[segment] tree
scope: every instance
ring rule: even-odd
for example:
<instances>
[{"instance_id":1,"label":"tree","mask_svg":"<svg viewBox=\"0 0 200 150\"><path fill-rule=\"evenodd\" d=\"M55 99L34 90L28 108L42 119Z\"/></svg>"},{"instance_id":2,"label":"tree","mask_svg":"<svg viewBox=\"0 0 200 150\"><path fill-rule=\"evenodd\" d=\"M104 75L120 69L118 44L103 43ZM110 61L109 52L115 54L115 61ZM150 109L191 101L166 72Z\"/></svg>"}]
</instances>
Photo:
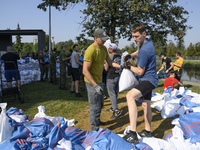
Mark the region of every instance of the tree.
<instances>
[{"instance_id":1,"label":"tree","mask_svg":"<svg viewBox=\"0 0 200 150\"><path fill-rule=\"evenodd\" d=\"M23 44L21 42L21 38L23 38L19 35L17 35L16 38L15 50L16 50L18 54L19 52L20 56L22 54ZM20 27L18 22L17 29L18 30L20 30Z\"/></svg>"},{"instance_id":2,"label":"tree","mask_svg":"<svg viewBox=\"0 0 200 150\"><path fill-rule=\"evenodd\" d=\"M33 46L33 52L38 53L38 43L35 43ZM40 51L41 51L41 50L40 49Z\"/></svg>"},{"instance_id":3,"label":"tree","mask_svg":"<svg viewBox=\"0 0 200 150\"><path fill-rule=\"evenodd\" d=\"M182 39L185 35L186 29L190 29L191 27L186 25L188 12L181 6L176 6L177 0L130 0L86 0L84 1L88 8L80 11L84 14L82 25L83 25L83 30L88 36L92 36L94 32L97 28L104 28L111 39L111 42L114 42L122 37L130 40L132 36L130 30L133 24L137 22L142 22L145 26L147 31L147 35L151 35L153 41L161 41L165 45L167 38L168 34L172 35L177 39ZM57 10L65 9L69 6L83 1L84 0L43 0L43 3L39 4L38 8L45 10L49 5L54 6Z\"/></svg>"},{"instance_id":4,"label":"tree","mask_svg":"<svg viewBox=\"0 0 200 150\"><path fill-rule=\"evenodd\" d=\"M200 42L199 42L195 44L195 47L197 56L200 56Z\"/></svg>"},{"instance_id":5,"label":"tree","mask_svg":"<svg viewBox=\"0 0 200 150\"><path fill-rule=\"evenodd\" d=\"M184 55L189 56L196 56L197 54L194 46L191 42L188 48L187 47L186 54Z\"/></svg>"},{"instance_id":6,"label":"tree","mask_svg":"<svg viewBox=\"0 0 200 150\"><path fill-rule=\"evenodd\" d=\"M29 53L33 52L33 47L32 43L25 43L23 47L23 52L29 52Z\"/></svg>"}]
</instances>

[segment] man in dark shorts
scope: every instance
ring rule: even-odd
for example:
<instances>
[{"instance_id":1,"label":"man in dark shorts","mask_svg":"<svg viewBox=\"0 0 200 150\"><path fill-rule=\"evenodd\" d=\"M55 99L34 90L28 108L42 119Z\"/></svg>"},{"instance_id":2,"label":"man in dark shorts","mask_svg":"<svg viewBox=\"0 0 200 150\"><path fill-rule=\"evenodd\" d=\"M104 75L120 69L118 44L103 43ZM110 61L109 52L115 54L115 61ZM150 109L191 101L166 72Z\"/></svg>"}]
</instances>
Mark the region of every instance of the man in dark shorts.
<instances>
[{"instance_id":1,"label":"man in dark shorts","mask_svg":"<svg viewBox=\"0 0 200 150\"><path fill-rule=\"evenodd\" d=\"M12 46L7 46L6 54L3 54L1 58L1 60L8 61L12 61L16 64L15 65L12 63L5 63L5 77L7 81L7 87L10 88L12 87L12 79L13 77L16 81L17 79L18 85L18 89L20 90L21 85L21 81L19 80L21 80L20 75L18 68L17 60L21 59L20 58L18 54L13 53L13 49L14 50ZM17 73L16 71L17 68Z\"/></svg>"},{"instance_id":2,"label":"man in dark shorts","mask_svg":"<svg viewBox=\"0 0 200 150\"><path fill-rule=\"evenodd\" d=\"M73 80L71 85L71 89L70 93L74 93L76 97L82 97L82 96L79 92L79 86L80 76L79 69L79 65L83 65L81 64L83 63L79 62L79 57L77 51L78 53L79 48L77 44L76 43L73 47L74 51L71 56L72 73L72 76ZM74 85L75 87L75 94L74 91Z\"/></svg>"},{"instance_id":3,"label":"man in dark shorts","mask_svg":"<svg viewBox=\"0 0 200 150\"><path fill-rule=\"evenodd\" d=\"M158 75L160 71L164 69L165 69L165 79L169 77L169 73L172 72L174 72L173 67L174 66L173 63L170 58L166 57L166 56L165 52L161 52L160 55L160 56L162 59L162 66L161 67L157 72Z\"/></svg>"},{"instance_id":4,"label":"man in dark shorts","mask_svg":"<svg viewBox=\"0 0 200 150\"><path fill-rule=\"evenodd\" d=\"M131 29L132 35L137 45L139 45L139 50L138 50L130 55L125 57L125 61L127 60L126 58L133 57L137 56L137 67L134 67L129 64L131 63L124 62L124 66L140 76L140 83L135 87L128 92L126 96L128 106L130 123L130 132L126 134L123 138L127 141L131 143L135 144L139 143L136 132L136 128L138 112L136 102L137 97L142 99L142 105L144 113L145 129L138 133L142 137L147 137L151 136L151 126L152 114L150 105L151 101L152 94L152 90L156 88L158 84L158 77L156 71L156 54L153 43L150 39L146 39L146 31L144 25L140 23L136 23Z\"/></svg>"}]
</instances>

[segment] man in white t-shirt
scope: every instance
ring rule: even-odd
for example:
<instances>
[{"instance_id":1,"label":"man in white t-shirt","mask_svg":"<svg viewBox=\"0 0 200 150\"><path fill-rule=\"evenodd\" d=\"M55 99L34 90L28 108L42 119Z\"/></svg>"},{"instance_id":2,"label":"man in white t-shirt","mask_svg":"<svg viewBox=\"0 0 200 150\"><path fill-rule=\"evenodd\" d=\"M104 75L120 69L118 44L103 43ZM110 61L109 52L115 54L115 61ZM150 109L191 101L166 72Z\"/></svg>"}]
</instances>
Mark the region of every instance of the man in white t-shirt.
<instances>
[{"instance_id":1,"label":"man in white t-shirt","mask_svg":"<svg viewBox=\"0 0 200 150\"><path fill-rule=\"evenodd\" d=\"M73 47L74 51L71 56L71 62L72 72L72 76L73 80L71 85L71 89L70 93L74 93L75 92L75 95L77 97L82 97L82 96L79 92L78 88L79 88L80 75L79 70L79 65L84 65L80 62L79 61L79 57L77 51L78 53L79 48L77 44L76 43ZM75 87L75 91L74 90L74 85Z\"/></svg>"}]
</instances>

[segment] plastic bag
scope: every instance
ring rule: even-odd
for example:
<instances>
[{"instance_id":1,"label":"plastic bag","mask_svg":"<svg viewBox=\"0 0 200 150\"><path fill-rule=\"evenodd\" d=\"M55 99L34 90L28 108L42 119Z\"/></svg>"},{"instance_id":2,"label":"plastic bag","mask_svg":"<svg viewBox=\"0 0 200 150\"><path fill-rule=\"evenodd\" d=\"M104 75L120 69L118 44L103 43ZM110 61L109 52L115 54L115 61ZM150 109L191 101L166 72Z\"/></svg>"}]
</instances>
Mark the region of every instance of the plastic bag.
<instances>
[{"instance_id":1,"label":"plastic bag","mask_svg":"<svg viewBox=\"0 0 200 150\"><path fill-rule=\"evenodd\" d=\"M123 69L123 70L120 77L119 82L119 92L131 89L137 85L138 83L138 81L135 77L135 76L131 70L127 69Z\"/></svg>"},{"instance_id":2,"label":"plastic bag","mask_svg":"<svg viewBox=\"0 0 200 150\"><path fill-rule=\"evenodd\" d=\"M9 118L6 114L6 109L7 103L0 103L1 111L2 109L0 116L0 143L6 140L9 140L11 138L14 128L10 126L9 122Z\"/></svg>"}]
</instances>

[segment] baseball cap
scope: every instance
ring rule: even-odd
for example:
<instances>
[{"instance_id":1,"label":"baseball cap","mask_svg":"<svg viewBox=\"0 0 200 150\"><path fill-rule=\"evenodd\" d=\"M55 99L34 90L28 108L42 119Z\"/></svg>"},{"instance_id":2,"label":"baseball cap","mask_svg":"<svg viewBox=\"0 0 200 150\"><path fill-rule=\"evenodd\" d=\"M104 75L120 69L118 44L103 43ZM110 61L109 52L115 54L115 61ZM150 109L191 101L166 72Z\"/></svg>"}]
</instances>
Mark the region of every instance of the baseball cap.
<instances>
[{"instance_id":1,"label":"baseball cap","mask_svg":"<svg viewBox=\"0 0 200 150\"><path fill-rule=\"evenodd\" d=\"M159 56L163 55L166 56L166 53L165 52L161 52Z\"/></svg>"},{"instance_id":2,"label":"baseball cap","mask_svg":"<svg viewBox=\"0 0 200 150\"><path fill-rule=\"evenodd\" d=\"M118 46L114 43L110 43L112 44L109 44L108 48L110 48L114 50L117 50Z\"/></svg>"},{"instance_id":3,"label":"baseball cap","mask_svg":"<svg viewBox=\"0 0 200 150\"><path fill-rule=\"evenodd\" d=\"M99 38L104 41L107 41L109 38L106 33L103 29L97 29L94 34L94 36Z\"/></svg>"}]
</instances>

